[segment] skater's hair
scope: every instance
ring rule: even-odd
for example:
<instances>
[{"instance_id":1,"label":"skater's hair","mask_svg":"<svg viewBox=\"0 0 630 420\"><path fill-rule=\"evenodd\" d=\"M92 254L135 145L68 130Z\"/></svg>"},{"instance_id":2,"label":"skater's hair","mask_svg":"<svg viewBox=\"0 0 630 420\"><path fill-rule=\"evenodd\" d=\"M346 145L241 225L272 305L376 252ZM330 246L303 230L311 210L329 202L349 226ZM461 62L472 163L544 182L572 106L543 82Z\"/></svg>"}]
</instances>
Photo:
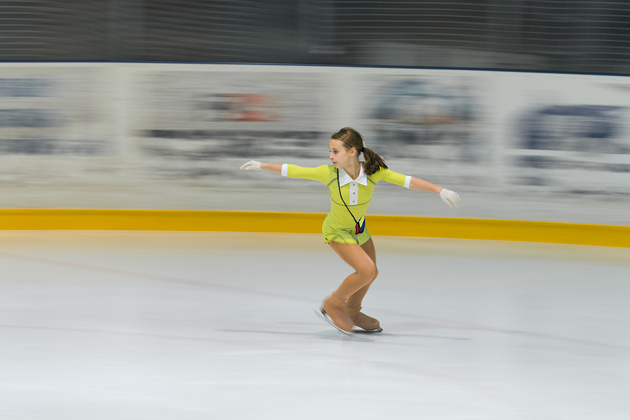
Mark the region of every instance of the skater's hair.
<instances>
[{"instance_id":1,"label":"skater's hair","mask_svg":"<svg viewBox=\"0 0 630 420\"><path fill-rule=\"evenodd\" d=\"M368 175L372 175L382 168L387 169L384 159L372 150L366 147L360 133L349 127L345 127L332 135L330 139L342 141L346 149L349 150L355 148L358 153L363 153L365 160L363 163L364 172Z\"/></svg>"}]
</instances>

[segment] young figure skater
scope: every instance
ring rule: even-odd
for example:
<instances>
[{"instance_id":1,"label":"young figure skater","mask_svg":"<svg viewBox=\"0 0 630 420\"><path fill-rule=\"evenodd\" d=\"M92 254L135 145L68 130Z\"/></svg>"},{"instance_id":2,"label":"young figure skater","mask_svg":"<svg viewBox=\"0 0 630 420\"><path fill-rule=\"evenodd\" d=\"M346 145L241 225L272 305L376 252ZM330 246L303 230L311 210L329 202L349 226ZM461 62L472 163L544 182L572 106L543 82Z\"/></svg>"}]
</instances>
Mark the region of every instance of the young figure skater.
<instances>
[{"instance_id":1,"label":"young figure skater","mask_svg":"<svg viewBox=\"0 0 630 420\"><path fill-rule=\"evenodd\" d=\"M242 165L241 170L256 170L265 169L288 177L315 180L324 183L330 189L331 207L322 227L324 241L354 270L329 297L325 299L320 309L322 316L341 331L350 334L355 325L366 332L381 332L382 329L378 320L361 312L363 299L378 274L375 247L365 222L365 215L371 200L375 184L380 181L384 181L411 189L437 193L442 200L451 207L459 207L460 199L458 194L419 178L403 175L389 170L383 159L372 150L366 147L360 134L352 128L346 127L331 136L329 144L331 165L324 165L312 168L288 164L271 164L252 160ZM363 153L365 160L360 162L358 156Z\"/></svg>"}]
</instances>

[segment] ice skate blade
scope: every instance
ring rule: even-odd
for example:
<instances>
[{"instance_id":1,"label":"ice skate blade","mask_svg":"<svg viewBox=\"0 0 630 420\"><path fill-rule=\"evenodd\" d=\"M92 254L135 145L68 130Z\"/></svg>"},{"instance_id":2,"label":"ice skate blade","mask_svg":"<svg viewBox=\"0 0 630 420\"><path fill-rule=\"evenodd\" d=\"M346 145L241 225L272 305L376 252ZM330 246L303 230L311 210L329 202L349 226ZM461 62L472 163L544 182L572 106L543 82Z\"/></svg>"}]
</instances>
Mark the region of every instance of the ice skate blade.
<instances>
[{"instance_id":1,"label":"ice skate blade","mask_svg":"<svg viewBox=\"0 0 630 420\"><path fill-rule=\"evenodd\" d=\"M359 329L355 329L354 328L353 333L360 334L372 334L379 333L383 331L383 329L379 327L380 328L369 330Z\"/></svg>"},{"instance_id":2,"label":"ice skate blade","mask_svg":"<svg viewBox=\"0 0 630 420\"><path fill-rule=\"evenodd\" d=\"M348 336L352 336L354 335L353 331L347 331L340 328L336 325L334 323L326 313L323 309L323 307L318 308L314 309L317 315L323 319L328 323L334 327L336 329L342 333Z\"/></svg>"}]
</instances>

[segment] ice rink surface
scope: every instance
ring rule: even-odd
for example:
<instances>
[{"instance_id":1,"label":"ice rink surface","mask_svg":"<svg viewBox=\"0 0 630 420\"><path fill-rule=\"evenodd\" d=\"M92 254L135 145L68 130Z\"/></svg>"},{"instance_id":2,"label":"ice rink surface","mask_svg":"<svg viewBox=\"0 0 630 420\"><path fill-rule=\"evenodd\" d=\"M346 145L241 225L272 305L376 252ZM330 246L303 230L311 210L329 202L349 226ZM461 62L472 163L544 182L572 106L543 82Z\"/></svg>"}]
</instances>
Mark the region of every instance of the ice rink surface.
<instances>
[{"instance_id":1,"label":"ice rink surface","mask_svg":"<svg viewBox=\"0 0 630 420\"><path fill-rule=\"evenodd\" d=\"M145 419L149 420L420 419L538 420L553 419L628 419L630 405L630 249L540 244L407 238L375 237L380 275L364 302L364 312L379 318L384 329L382 334L346 337L316 317L313 310L351 270L315 235L155 232L4 232L0 232L0 418L10 420L75 420Z\"/></svg>"}]
</instances>

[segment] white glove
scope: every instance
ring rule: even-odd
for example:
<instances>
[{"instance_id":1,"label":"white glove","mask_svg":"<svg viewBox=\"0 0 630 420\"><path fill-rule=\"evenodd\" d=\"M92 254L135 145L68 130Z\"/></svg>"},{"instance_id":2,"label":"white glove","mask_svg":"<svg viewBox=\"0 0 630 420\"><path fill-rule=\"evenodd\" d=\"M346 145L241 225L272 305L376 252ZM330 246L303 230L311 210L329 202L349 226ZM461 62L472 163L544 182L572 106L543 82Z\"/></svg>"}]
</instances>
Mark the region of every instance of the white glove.
<instances>
[{"instance_id":1,"label":"white glove","mask_svg":"<svg viewBox=\"0 0 630 420\"><path fill-rule=\"evenodd\" d=\"M451 207L459 208L460 204L460 196L455 192L444 188L439 194L440 198L448 205Z\"/></svg>"},{"instance_id":2,"label":"white glove","mask_svg":"<svg viewBox=\"0 0 630 420\"><path fill-rule=\"evenodd\" d=\"M240 167L241 170L261 170L261 162L253 160L251 160L249 161Z\"/></svg>"}]
</instances>

